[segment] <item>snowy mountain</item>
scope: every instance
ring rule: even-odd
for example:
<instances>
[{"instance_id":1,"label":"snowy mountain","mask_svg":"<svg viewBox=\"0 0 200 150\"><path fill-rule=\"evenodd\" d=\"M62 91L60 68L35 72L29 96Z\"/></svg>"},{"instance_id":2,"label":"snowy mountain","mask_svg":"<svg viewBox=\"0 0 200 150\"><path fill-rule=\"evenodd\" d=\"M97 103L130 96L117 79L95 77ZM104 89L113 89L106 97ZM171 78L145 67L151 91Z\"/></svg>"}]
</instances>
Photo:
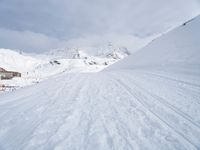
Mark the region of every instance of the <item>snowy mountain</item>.
<instances>
[{"instance_id":1,"label":"snowy mountain","mask_svg":"<svg viewBox=\"0 0 200 150\"><path fill-rule=\"evenodd\" d=\"M0 49L0 67L2 67L8 70L18 71L23 73L26 72L30 71L30 70L38 65L43 63L43 60L39 59L26 55L24 55L19 52L7 49Z\"/></svg>"},{"instance_id":2,"label":"snowy mountain","mask_svg":"<svg viewBox=\"0 0 200 150\"><path fill-rule=\"evenodd\" d=\"M113 55L118 55L116 56L120 58L120 55L122 55L126 56L130 54L132 52L125 47L116 45L110 42L106 43L108 44L95 46L81 47L77 47L73 46L68 48L58 49L56 49L45 52L45 54L55 57L62 57L72 59L77 57L77 55L81 55L79 57L80 58L88 57L85 55L91 56L106 57L108 58L112 56ZM145 45L145 44L146 43L142 44Z\"/></svg>"},{"instance_id":3,"label":"snowy mountain","mask_svg":"<svg viewBox=\"0 0 200 150\"><path fill-rule=\"evenodd\" d=\"M36 85L10 93L0 94L0 149L6 150L15 149L33 150L38 149L46 150L50 149L61 150L83 149L92 150L107 150L114 149L121 150L166 149L196 150L200 149L200 80L200 53L199 49L200 45L200 32L199 28L200 24L200 16L170 32L156 40L146 47L101 72L95 73L81 73L71 74L65 73L51 77L51 78Z\"/></svg>"},{"instance_id":4,"label":"snowy mountain","mask_svg":"<svg viewBox=\"0 0 200 150\"><path fill-rule=\"evenodd\" d=\"M0 83L5 85L12 86L22 87L33 84L48 78L54 75L65 72L69 73L92 72L97 72L125 57L129 55L128 49L120 47L114 47L111 43L106 47L104 47L93 49L93 54L89 52L90 48L80 48L60 49L52 50L43 54L31 54L4 49L0 49L0 67L10 71L16 71L22 73L22 78L15 78L12 80L2 80Z\"/></svg>"}]
</instances>

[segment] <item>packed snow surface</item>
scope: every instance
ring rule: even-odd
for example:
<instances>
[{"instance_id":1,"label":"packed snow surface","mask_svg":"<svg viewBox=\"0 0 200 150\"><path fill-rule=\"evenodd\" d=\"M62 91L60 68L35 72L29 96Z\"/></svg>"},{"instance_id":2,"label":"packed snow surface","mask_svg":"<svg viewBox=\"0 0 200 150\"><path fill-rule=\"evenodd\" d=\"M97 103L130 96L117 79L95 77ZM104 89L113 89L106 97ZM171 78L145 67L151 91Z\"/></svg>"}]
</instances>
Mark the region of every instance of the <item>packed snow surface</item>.
<instances>
[{"instance_id":1,"label":"packed snow surface","mask_svg":"<svg viewBox=\"0 0 200 150\"><path fill-rule=\"evenodd\" d=\"M140 150L165 149L197 150L200 149L200 47L200 16L188 23L154 41L147 47L129 57L99 73L81 73L71 74L65 73L53 77L36 85L32 86L10 93L4 93L0 95L0 149L5 150L93 150L131 150L136 149Z\"/></svg>"}]
</instances>

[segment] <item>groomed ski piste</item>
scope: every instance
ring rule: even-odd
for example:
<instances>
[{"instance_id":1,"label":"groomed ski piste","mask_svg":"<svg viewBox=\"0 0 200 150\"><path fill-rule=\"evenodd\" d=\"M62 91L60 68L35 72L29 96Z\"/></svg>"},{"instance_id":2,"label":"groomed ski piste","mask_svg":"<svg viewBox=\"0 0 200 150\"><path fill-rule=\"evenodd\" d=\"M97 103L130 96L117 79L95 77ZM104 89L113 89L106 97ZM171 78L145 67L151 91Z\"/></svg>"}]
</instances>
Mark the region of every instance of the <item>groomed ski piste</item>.
<instances>
[{"instance_id":1,"label":"groomed ski piste","mask_svg":"<svg viewBox=\"0 0 200 150\"><path fill-rule=\"evenodd\" d=\"M72 74L64 73L53 77L36 85L28 87L9 93L4 93L0 95L0 150L113 150L147 150L167 149L194 150L200 149L200 27L200 16L185 24L155 40L150 44L141 50L98 73L86 73Z\"/></svg>"}]
</instances>

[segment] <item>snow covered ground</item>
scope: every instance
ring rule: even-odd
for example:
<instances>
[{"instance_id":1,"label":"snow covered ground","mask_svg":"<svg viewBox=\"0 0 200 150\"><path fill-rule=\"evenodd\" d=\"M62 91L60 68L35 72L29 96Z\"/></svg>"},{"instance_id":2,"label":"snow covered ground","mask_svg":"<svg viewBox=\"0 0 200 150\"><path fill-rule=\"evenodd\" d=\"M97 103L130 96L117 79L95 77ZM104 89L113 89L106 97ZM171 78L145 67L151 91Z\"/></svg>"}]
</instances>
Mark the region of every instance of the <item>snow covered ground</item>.
<instances>
[{"instance_id":1,"label":"snow covered ground","mask_svg":"<svg viewBox=\"0 0 200 150\"><path fill-rule=\"evenodd\" d=\"M11 93L4 93L0 95L0 149L5 150L21 149L28 150L78 150L82 149L89 150L109 150L113 149L120 150L168 149L195 150L200 149L200 41L200 32L199 28L200 24L200 16L192 21L180 27L158 39L153 42L148 46L129 57L98 73L65 73L51 77L51 78L40 83Z\"/></svg>"}]
</instances>

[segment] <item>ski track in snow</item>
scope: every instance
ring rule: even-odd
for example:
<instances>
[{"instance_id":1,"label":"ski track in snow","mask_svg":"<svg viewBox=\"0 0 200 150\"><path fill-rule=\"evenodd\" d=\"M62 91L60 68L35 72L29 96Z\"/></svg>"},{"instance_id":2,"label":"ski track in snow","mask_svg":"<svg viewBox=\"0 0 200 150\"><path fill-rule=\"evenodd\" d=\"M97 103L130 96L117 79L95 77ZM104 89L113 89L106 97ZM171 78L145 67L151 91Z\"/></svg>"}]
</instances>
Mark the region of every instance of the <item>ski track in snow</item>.
<instances>
[{"instance_id":1,"label":"ski track in snow","mask_svg":"<svg viewBox=\"0 0 200 150\"><path fill-rule=\"evenodd\" d=\"M19 91L11 93L12 97L5 93L0 96L0 150L11 150L15 149L34 150L42 150L46 149L51 150L68 150L81 149L94 150L102 149L107 150L158 149L200 149L200 86L199 79L188 74L183 76L179 74L172 74L165 72L151 70L147 71L125 71L117 71L86 74L67 74L56 77L32 87L32 93L28 93L28 89L23 89ZM23 95L17 94L19 92L26 93Z\"/></svg>"}]
</instances>

